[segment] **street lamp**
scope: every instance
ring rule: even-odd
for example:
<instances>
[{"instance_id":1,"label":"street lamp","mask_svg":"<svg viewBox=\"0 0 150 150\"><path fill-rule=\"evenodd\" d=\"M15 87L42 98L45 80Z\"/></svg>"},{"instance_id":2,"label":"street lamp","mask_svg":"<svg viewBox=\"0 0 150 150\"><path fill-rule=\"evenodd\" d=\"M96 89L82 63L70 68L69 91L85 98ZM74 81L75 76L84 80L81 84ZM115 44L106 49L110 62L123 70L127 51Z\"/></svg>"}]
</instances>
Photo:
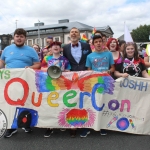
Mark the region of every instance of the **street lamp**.
<instances>
[{"instance_id":1,"label":"street lamp","mask_svg":"<svg viewBox=\"0 0 150 150\"><path fill-rule=\"evenodd\" d=\"M38 19L38 43L41 48L40 34L40 24L39 26L40 22Z\"/></svg>"},{"instance_id":2,"label":"street lamp","mask_svg":"<svg viewBox=\"0 0 150 150\"><path fill-rule=\"evenodd\" d=\"M15 23L16 25L16 30L17 28L17 21L18 21L17 19Z\"/></svg>"}]
</instances>

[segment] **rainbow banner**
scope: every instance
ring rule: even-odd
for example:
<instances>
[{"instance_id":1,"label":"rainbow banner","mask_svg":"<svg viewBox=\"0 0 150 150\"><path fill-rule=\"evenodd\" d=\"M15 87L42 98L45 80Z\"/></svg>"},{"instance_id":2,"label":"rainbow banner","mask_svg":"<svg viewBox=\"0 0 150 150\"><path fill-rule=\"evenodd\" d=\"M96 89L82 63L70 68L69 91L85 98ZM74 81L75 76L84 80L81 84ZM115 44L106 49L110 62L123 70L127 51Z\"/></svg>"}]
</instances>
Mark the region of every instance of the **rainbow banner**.
<instances>
[{"instance_id":1,"label":"rainbow banner","mask_svg":"<svg viewBox=\"0 0 150 150\"><path fill-rule=\"evenodd\" d=\"M149 97L150 85L150 80L145 78L130 77L126 78L120 78L115 81L113 78L106 73L102 73L91 71L69 72L63 72L59 79L53 79L48 76L47 73L40 70L35 71L29 68L25 69L0 69L0 112L4 112L7 118L8 128L42 127L47 128L91 128L97 131L101 129L113 130L122 132L126 132L134 134L150 134L150 117L149 113L150 107Z\"/></svg>"}]
</instances>

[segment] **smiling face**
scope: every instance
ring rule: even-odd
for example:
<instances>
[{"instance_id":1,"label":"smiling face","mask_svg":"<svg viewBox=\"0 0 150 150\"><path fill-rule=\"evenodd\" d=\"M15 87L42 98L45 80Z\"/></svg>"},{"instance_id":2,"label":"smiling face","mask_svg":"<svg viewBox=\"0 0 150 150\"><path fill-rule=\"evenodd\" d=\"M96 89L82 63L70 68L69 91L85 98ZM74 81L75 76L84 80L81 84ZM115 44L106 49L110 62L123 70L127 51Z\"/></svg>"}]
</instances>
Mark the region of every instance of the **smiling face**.
<instances>
[{"instance_id":1,"label":"smiling face","mask_svg":"<svg viewBox=\"0 0 150 150\"><path fill-rule=\"evenodd\" d=\"M134 56L135 49L133 45L130 45L126 47L126 53L128 58L133 58Z\"/></svg>"},{"instance_id":2,"label":"smiling face","mask_svg":"<svg viewBox=\"0 0 150 150\"><path fill-rule=\"evenodd\" d=\"M110 43L110 50L112 51L116 51L117 45L116 41L114 40L113 39Z\"/></svg>"},{"instance_id":3,"label":"smiling face","mask_svg":"<svg viewBox=\"0 0 150 150\"><path fill-rule=\"evenodd\" d=\"M76 44L77 43L78 43L80 37L80 33L78 29L76 28L72 28L70 32L70 38L71 42Z\"/></svg>"},{"instance_id":4,"label":"smiling face","mask_svg":"<svg viewBox=\"0 0 150 150\"><path fill-rule=\"evenodd\" d=\"M37 45L33 45L33 47L38 54L40 51L39 47Z\"/></svg>"},{"instance_id":5,"label":"smiling face","mask_svg":"<svg viewBox=\"0 0 150 150\"><path fill-rule=\"evenodd\" d=\"M53 54L59 54L61 50L61 47L58 45L53 45L51 48Z\"/></svg>"}]
</instances>

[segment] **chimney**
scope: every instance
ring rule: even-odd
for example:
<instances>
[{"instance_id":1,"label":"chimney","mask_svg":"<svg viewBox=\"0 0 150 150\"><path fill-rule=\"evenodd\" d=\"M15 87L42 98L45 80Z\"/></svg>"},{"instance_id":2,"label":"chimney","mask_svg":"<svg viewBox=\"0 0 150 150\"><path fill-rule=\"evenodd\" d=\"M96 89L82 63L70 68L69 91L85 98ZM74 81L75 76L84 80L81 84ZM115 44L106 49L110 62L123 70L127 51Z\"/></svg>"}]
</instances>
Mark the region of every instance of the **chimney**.
<instances>
[{"instance_id":1,"label":"chimney","mask_svg":"<svg viewBox=\"0 0 150 150\"><path fill-rule=\"evenodd\" d=\"M58 20L59 25L61 23L69 23L69 19L64 19L62 20Z\"/></svg>"}]
</instances>

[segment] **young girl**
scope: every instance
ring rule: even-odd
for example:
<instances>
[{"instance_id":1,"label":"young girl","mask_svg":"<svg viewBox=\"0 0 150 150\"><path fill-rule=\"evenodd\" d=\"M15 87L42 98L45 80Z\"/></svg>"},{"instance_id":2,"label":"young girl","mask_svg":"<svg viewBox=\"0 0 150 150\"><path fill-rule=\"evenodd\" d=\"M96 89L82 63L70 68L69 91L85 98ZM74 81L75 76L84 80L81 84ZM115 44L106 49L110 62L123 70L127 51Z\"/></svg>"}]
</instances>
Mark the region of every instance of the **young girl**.
<instances>
[{"instance_id":1,"label":"young girl","mask_svg":"<svg viewBox=\"0 0 150 150\"><path fill-rule=\"evenodd\" d=\"M138 52L136 43L129 42L125 44L125 48L123 52L123 56L122 61L121 63L116 64L116 68L115 68L116 70L114 74L117 78L122 77L128 77L129 75L137 77L141 77L150 78L150 77L146 71L146 67L144 62L143 59L142 59L138 56Z\"/></svg>"},{"instance_id":2,"label":"young girl","mask_svg":"<svg viewBox=\"0 0 150 150\"><path fill-rule=\"evenodd\" d=\"M61 47L61 43L56 41L55 43L54 41L51 45L51 51L52 55L45 56L42 62L41 66L41 70L46 71L47 71L48 67L52 66L53 65L59 66L62 72L63 71L70 71L71 68L70 65L69 61L63 56L60 55ZM44 137L50 137L50 136L53 132L53 130L49 128L47 128L46 133L45 131Z\"/></svg>"},{"instance_id":3,"label":"young girl","mask_svg":"<svg viewBox=\"0 0 150 150\"><path fill-rule=\"evenodd\" d=\"M52 55L45 56L42 62L41 66L41 70L46 71L47 71L48 67L52 66L53 65L59 66L61 69L61 71L69 71L71 69L69 61L63 56L60 55L61 47L61 43L56 41L57 42L53 42L51 45L51 53Z\"/></svg>"}]
</instances>

